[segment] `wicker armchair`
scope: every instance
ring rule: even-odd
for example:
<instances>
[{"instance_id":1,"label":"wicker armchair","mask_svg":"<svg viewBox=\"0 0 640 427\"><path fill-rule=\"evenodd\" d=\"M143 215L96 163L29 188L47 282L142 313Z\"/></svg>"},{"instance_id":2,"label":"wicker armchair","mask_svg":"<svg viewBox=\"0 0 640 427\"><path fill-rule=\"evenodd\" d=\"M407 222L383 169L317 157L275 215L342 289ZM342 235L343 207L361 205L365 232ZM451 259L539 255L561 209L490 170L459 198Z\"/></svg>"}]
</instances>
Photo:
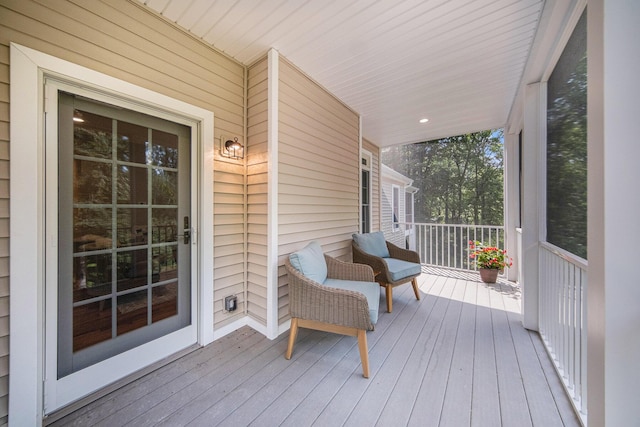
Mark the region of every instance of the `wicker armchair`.
<instances>
[{"instance_id":1,"label":"wicker armchair","mask_svg":"<svg viewBox=\"0 0 640 427\"><path fill-rule=\"evenodd\" d=\"M355 291L331 287L314 281L305 276L295 268L287 257L285 265L289 280L289 304L291 319L291 327L287 350L285 357L288 361L291 357L299 326L300 327L357 337L364 377L369 378L369 365L366 332L374 329L375 319L371 318L369 305L367 299L363 293ZM332 279L363 282L362 286L376 286L372 269L367 266L342 262L324 254L327 265L327 280ZM375 305L375 311L377 316L377 299Z\"/></svg>"},{"instance_id":2,"label":"wicker armchair","mask_svg":"<svg viewBox=\"0 0 640 427\"><path fill-rule=\"evenodd\" d=\"M420 274L420 272L408 275L404 277L394 279L386 261L390 258L417 264L420 264L420 258L417 252L401 248L389 242L385 242L390 256L389 258L384 258L370 254L361 249L355 241L352 241L353 261L355 263L368 265L374 270L375 280L385 289L387 310L391 314L393 306L393 288L399 285L406 283L411 282L416 299L420 301L420 295L417 282L417 278Z\"/></svg>"}]
</instances>

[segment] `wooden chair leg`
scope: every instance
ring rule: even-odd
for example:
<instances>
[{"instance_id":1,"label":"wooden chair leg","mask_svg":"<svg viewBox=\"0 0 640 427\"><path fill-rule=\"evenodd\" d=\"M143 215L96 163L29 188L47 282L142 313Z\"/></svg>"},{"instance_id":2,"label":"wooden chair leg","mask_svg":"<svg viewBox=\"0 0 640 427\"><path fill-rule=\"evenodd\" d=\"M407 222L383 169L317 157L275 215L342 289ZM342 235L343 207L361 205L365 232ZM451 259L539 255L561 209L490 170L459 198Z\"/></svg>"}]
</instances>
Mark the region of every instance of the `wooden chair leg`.
<instances>
[{"instance_id":1,"label":"wooden chair leg","mask_svg":"<svg viewBox=\"0 0 640 427\"><path fill-rule=\"evenodd\" d=\"M296 318L292 318L291 320L290 333L289 337L287 350L285 356L285 357L288 361L292 356L293 348L296 338L298 329L298 319Z\"/></svg>"},{"instance_id":2,"label":"wooden chair leg","mask_svg":"<svg viewBox=\"0 0 640 427\"><path fill-rule=\"evenodd\" d=\"M363 375L365 378L369 378L369 365L368 350L367 339L365 330L358 330L358 342L361 360L363 371Z\"/></svg>"},{"instance_id":3,"label":"wooden chair leg","mask_svg":"<svg viewBox=\"0 0 640 427\"><path fill-rule=\"evenodd\" d=\"M412 283L413 289L417 300L420 300L420 295L417 282L417 278L413 278Z\"/></svg>"},{"instance_id":4,"label":"wooden chair leg","mask_svg":"<svg viewBox=\"0 0 640 427\"><path fill-rule=\"evenodd\" d=\"M387 310L390 314L392 311L392 306L393 302L392 295L392 286L388 284L386 286L385 284L386 296Z\"/></svg>"}]
</instances>

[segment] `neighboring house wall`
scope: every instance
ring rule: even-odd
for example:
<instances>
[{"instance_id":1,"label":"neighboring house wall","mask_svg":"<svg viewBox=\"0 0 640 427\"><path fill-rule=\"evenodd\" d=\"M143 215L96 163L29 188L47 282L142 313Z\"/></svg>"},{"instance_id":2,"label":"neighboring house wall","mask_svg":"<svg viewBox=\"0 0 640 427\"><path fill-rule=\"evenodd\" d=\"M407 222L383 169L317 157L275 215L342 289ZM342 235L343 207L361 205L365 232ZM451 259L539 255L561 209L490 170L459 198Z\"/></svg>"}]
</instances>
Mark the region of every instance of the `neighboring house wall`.
<instances>
[{"instance_id":1,"label":"neighboring house wall","mask_svg":"<svg viewBox=\"0 0 640 427\"><path fill-rule=\"evenodd\" d=\"M381 208L380 185L381 185L380 162L380 149L368 140L363 138L362 143L362 148L368 151L372 154L371 171L371 184L372 188L371 207L371 231L377 231L381 230L381 214L380 216Z\"/></svg>"},{"instance_id":2,"label":"neighboring house wall","mask_svg":"<svg viewBox=\"0 0 640 427\"><path fill-rule=\"evenodd\" d=\"M312 240L318 240L326 253L345 260L351 258L350 246L351 234L359 230L359 118L357 114L287 61L282 58L279 63L278 144L278 231L278 291L279 325L288 319L288 292L287 279L283 266L285 257L302 247Z\"/></svg>"},{"instance_id":3,"label":"neighboring house wall","mask_svg":"<svg viewBox=\"0 0 640 427\"><path fill-rule=\"evenodd\" d=\"M391 169L385 165L382 165L382 189L381 196L382 200L381 219L381 228L384 233L387 240L403 248L406 246L405 225L405 199L407 196L405 189L412 184L412 180ZM393 224L393 216L392 211L393 207L393 190L394 186L398 188L399 200L397 222L401 224L397 227Z\"/></svg>"},{"instance_id":4,"label":"neighboring house wall","mask_svg":"<svg viewBox=\"0 0 640 427\"><path fill-rule=\"evenodd\" d=\"M247 153L247 187L248 213L247 220L248 224L247 249L247 314L259 323L266 326L267 318L267 242L268 194L268 151L267 147L268 131L268 93L267 89L268 81L268 66L266 57L248 68Z\"/></svg>"},{"instance_id":5,"label":"neighboring house wall","mask_svg":"<svg viewBox=\"0 0 640 427\"><path fill-rule=\"evenodd\" d=\"M244 67L133 2L110 0L102 2L79 2L61 1L41 3L27 0L3 1L0 7L0 425L7 421L8 380L9 268L9 180L9 42L15 42L38 50L214 112L216 141L220 135L233 135L242 138L244 126ZM212 162L215 173L214 257L215 292L215 324L229 321L220 312L222 298L229 293L234 293L243 287L244 195L244 166L238 161L221 161L218 157Z\"/></svg>"}]
</instances>

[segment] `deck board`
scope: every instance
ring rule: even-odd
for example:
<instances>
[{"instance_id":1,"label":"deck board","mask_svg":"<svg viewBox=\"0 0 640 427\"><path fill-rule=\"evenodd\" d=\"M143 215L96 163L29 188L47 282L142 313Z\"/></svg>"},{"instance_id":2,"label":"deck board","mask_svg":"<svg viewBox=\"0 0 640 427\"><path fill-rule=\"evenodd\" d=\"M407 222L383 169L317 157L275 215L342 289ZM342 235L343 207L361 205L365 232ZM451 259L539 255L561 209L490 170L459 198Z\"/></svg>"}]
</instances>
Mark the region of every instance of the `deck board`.
<instances>
[{"instance_id":1,"label":"deck board","mask_svg":"<svg viewBox=\"0 0 640 427\"><path fill-rule=\"evenodd\" d=\"M210 405L223 398L226 394L257 376L261 377L263 373L261 370L277 359L282 359L282 353L279 344L285 341L283 336L272 342L265 342L247 349L225 365L225 369L217 369L205 375L199 376L186 387L182 388L149 410L132 420L126 420L129 426L143 426L156 425L168 420L174 420L188 409L198 415ZM297 359L314 341L300 337L299 341ZM109 425L120 425L119 420L112 420ZM186 422L190 421L187 413Z\"/></svg>"},{"instance_id":2,"label":"deck board","mask_svg":"<svg viewBox=\"0 0 640 427\"><path fill-rule=\"evenodd\" d=\"M269 400L272 394L264 390L273 382L277 383L270 388L272 393L278 391L278 386L285 388L291 385L303 374L306 367L323 357L335 346L338 340L330 334L325 334L317 341L307 340L306 347L301 343L296 348L296 352L288 362L278 354L268 365L261 368L261 375L254 375L214 404L207 394L199 398L193 404L187 405L167 419L167 425L171 425L192 420L194 425L216 425L230 416L235 410L238 402L250 402L253 410L268 407ZM245 414L247 422L251 421L251 411ZM196 411L195 407L204 407L204 411ZM232 424L238 423L238 419L233 416ZM239 413L238 417L244 414Z\"/></svg>"},{"instance_id":3,"label":"deck board","mask_svg":"<svg viewBox=\"0 0 640 427\"><path fill-rule=\"evenodd\" d=\"M559 413L565 426L577 427L581 425L573 410L573 407L569 398L567 398L564 392L564 386L555 371L555 368L544 347L541 338L536 334L529 331L529 337L532 345L535 349L536 353L550 391L553 396L555 402Z\"/></svg>"},{"instance_id":4,"label":"deck board","mask_svg":"<svg viewBox=\"0 0 640 427\"><path fill-rule=\"evenodd\" d=\"M377 424L382 426L391 425L402 425L407 424L412 411L433 351L447 303L445 298L423 298L422 306L427 306L429 313L416 344L408 356L407 362L381 414ZM440 295L446 284L446 277L437 277L433 280L433 284L430 288L428 295ZM420 290L425 290L423 285Z\"/></svg>"},{"instance_id":5,"label":"deck board","mask_svg":"<svg viewBox=\"0 0 640 427\"><path fill-rule=\"evenodd\" d=\"M462 306L461 298L464 293L464 283L458 280L450 282L450 286L445 286L439 298L447 303L444 305L445 313L440 322L440 326L425 374L422 378L419 391L409 421L409 425L422 425L426 420L437 425L440 418L446 390L446 386L449 375L457 330Z\"/></svg>"},{"instance_id":6,"label":"deck board","mask_svg":"<svg viewBox=\"0 0 640 427\"><path fill-rule=\"evenodd\" d=\"M465 281L465 291L462 299L463 304L456 334L454 352L446 386L445 396L440 419L440 426L449 426L453 427L462 426L469 426L471 421L471 411L460 411L459 407L470 408L472 401L472 386L475 346L475 333L476 311L475 300L477 292L477 287Z\"/></svg>"},{"instance_id":7,"label":"deck board","mask_svg":"<svg viewBox=\"0 0 640 427\"><path fill-rule=\"evenodd\" d=\"M503 300L508 321L522 376L523 385L526 392L527 401L533 425L561 425L562 421L558 409L548 406L547 402L552 401L553 397L542 368L539 362L537 354L530 337L530 332L526 331L520 324L519 307L516 301L508 297ZM503 293L508 285L501 285Z\"/></svg>"},{"instance_id":8,"label":"deck board","mask_svg":"<svg viewBox=\"0 0 640 427\"><path fill-rule=\"evenodd\" d=\"M531 418L527 402L527 398L522 381L522 376L508 322L507 314L504 310L503 298L499 290L499 286L488 285L491 289L489 294L492 311L492 318L496 356L496 363L498 375L498 384L502 424L526 427L531 425Z\"/></svg>"},{"instance_id":9,"label":"deck board","mask_svg":"<svg viewBox=\"0 0 640 427\"><path fill-rule=\"evenodd\" d=\"M413 369L406 355L411 353L417 345L427 323L432 307L422 305L418 306L414 304L410 313L411 318L404 329L392 351L381 366L374 384L369 384L367 389L347 419L345 425L375 425L382 412L389 402L390 397L396 393L405 400L410 398L402 388L397 386L402 374L406 372L410 374ZM423 283L421 287L431 285ZM380 390L386 390L382 394Z\"/></svg>"},{"instance_id":10,"label":"deck board","mask_svg":"<svg viewBox=\"0 0 640 427\"><path fill-rule=\"evenodd\" d=\"M288 333L272 341L245 327L181 358L51 424L55 426L129 426L172 425L208 426L221 425L289 426L324 425L516 426L580 426L538 334L522 328L518 286L502 281L492 286L481 283L476 273L430 270L419 278L422 299L417 302L409 285L394 289L394 312L386 314L383 293L380 300L382 308L376 330L368 333L370 365L370 379L363 378L356 338L300 329L291 361L284 359Z\"/></svg>"},{"instance_id":11,"label":"deck board","mask_svg":"<svg viewBox=\"0 0 640 427\"><path fill-rule=\"evenodd\" d=\"M493 329L489 299L489 291L486 286L479 285L477 289L476 308L475 342L473 388L473 395L471 411L471 425L479 427L488 426L501 426L500 409L500 403L498 391L497 371Z\"/></svg>"},{"instance_id":12,"label":"deck board","mask_svg":"<svg viewBox=\"0 0 640 427\"><path fill-rule=\"evenodd\" d=\"M412 319L419 310L420 305L414 296L405 304L398 307L394 304L393 312L396 316L393 322L379 340L369 348L370 366L370 378L376 378L375 384L378 385L378 378L387 364L389 358L405 342L402 338ZM331 402L318 417L314 424L321 426L332 425L334 418L348 420L350 415L369 387L372 382L357 376L351 375L333 398ZM394 290L402 300L413 295L410 285ZM390 353L389 349L394 349Z\"/></svg>"}]
</instances>

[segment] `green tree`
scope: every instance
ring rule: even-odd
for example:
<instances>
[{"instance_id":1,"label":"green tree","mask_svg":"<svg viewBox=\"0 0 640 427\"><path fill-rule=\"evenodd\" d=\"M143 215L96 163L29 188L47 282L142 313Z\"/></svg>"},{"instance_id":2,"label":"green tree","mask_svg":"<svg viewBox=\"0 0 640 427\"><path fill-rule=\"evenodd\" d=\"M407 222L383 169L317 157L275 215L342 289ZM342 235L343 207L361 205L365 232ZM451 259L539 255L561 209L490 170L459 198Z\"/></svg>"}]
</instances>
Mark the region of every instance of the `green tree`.
<instances>
[{"instance_id":1,"label":"green tree","mask_svg":"<svg viewBox=\"0 0 640 427\"><path fill-rule=\"evenodd\" d=\"M415 181L413 185L421 190L416 194L415 213L417 222L437 223L499 225L503 224L503 155L502 130L489 130L444 138L437 140L402 146L389 147L382 150L383 163Z\"/></svg>"}]
</instances>

